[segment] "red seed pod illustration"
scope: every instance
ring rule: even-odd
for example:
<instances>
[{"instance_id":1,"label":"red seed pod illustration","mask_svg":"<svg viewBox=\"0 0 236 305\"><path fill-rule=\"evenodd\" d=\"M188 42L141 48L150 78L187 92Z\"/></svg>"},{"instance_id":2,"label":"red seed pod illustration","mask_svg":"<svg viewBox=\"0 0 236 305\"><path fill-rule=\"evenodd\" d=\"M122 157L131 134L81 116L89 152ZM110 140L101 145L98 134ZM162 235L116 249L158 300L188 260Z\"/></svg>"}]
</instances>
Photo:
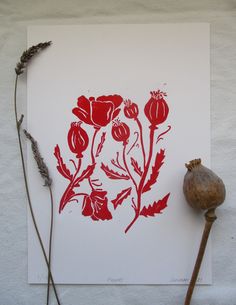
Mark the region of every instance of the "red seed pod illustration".
<instances>
[{"instance_id":1,"label":"red seed pod illustration","mask_svg":"<svg viewBox=\"0 0 236 305\"><path fill-rule=\"evenodd\" d=\"M114 121L113 124L111 132L112 132L112 136L114 139L115 140L119 142L123 142L124 145L128 143L128 141L130 134L130 129L128 125L126 123L122 122L121 123L118 119Z\"/></svg>"},{"instance_id":2,"label":"red seed pod illustration","mask_svg":"<svg viewBox=\"0 0 236 305\"><path fill-rule=\"evenodd\" d=\"M146 116L150 122L152 126L156 127L158 125L164 122L168 116L169 110L168 106L164 98L166 95L166 93L162 92L160 90L151 92L151 97L145 106L144 111Z\"/></svg>"},{"instance_id":3,"label":"red seed pod illustration","mask_svg":"<svg viewBox=\"0 0 236 305\"><path fill-rule=\"evenodd\" d=\"M132 119L136 119L138 117L139 111L138 106L135 102L134 104L131 100L125 100L124 103L125 105L124 109L124 113L126 117Z\"/></svg>"},{"instance_id":4,"label":"red seed pod illustration","mask_svg":"<svg viewBox=\"0 0 236 305\"><path fill-rule=\"evenodd\" d=\"M67 138L69 147L72 152L76 154L76 158L82 158L83 154L81 153L84 152L88 146L89 140L88 136L85 130L80 126L82 124L81 120L80 122L77 122L71 123L71 125L70 129L68 133L68 137Z\"/></svg>"}]
</instances>

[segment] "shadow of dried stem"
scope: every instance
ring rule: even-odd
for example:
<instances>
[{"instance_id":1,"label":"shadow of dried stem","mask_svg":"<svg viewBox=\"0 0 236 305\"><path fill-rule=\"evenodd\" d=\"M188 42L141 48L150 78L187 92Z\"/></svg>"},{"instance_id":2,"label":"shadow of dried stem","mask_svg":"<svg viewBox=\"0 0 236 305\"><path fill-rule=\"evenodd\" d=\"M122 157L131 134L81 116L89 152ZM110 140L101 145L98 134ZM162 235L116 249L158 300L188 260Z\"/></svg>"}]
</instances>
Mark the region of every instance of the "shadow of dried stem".
<instances>
[{"instance_id":1,"label":"shadow of dried stem","mask_svg":"<svg viewBox=\"0 0 236 305\"><path fill-rule=\"evenodd\" d=\"M20 58L20 60L17 64L15 69L16 75L14 93L14 107L16 126L20 151L20 155L22 164L23 174L28 203L30 212L37 237L38 238L48 271L47 299L47 305L48 305L49 301L49 293L50 279L58 305L60 305L60 303L53 277L51 271L51 244L52 240L53 218L53 199L51 187L52 182L49 176L48 169L41 156L38 149L37 143L29 133L25 131L25 134L30 141L31 141L33 153L39 169L39 171L45 182L45 184L49 189L51 204L51 219L50 230L49 253L49 259L47 256L35 217L30 196L26 171L25 161L23 152L21 136L21 126L23 122L24 115L22 113L18 120L17 101L17 90L18 78L25 70L31 59L42 50L46 48L51 45L51 41L47 42L41 43L31 47L24 52Z\"/></svg>"}]
</instances>

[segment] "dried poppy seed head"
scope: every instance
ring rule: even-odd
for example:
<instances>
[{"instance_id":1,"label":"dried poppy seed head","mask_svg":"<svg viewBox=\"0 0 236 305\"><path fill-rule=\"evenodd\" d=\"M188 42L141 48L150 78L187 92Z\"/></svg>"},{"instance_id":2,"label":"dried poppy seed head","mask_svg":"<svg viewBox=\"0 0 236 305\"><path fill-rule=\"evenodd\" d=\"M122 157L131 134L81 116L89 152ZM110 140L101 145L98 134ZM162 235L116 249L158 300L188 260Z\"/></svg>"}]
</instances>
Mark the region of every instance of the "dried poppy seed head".
<instances>
[{"instance_id":1,"label":"dried poppy seed head","mask_svg":"<svg viewBox=\"0 0 236 305\"><path fill-rule=\"evenodd\" d=\"M225 196L225 187L223 181L212 171L201 164L201 159L196 159L189 162L189 164L185 164L188 170L184 178L183 191L186 199L190 206L200 209L206 209L215 208L224 202Z\"/></svg>"}]
</instances>

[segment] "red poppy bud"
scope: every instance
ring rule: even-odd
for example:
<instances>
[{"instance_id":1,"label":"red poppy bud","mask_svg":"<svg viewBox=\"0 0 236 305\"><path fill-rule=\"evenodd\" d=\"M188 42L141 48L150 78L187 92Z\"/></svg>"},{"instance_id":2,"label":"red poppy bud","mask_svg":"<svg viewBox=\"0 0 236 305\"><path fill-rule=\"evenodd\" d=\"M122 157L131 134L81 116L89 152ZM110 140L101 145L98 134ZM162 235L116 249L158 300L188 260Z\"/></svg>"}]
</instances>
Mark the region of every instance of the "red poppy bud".
<instances>
[{"instance_id":1,"label":"red poppy bud","mask_svg":"<svg viewBox=\"0 0 236 305\"><path fill-rule=\"evenodd\" d=\"M134 103L131 102L131 100L125 100L124 103L125 104L124 111L125 116L130 119L136 119L138 116L139 112L138 105Z\"/></svg>"},{"instance_id":2,"label":"red poppy bud","mask_svg":"<svg viewBox=\"0 0 236 305\"><path fill-rule=\"evenodd\" d=\"M128 141L130 134L130 130L128 125L123 122L121 122L118 120L116 120L113 124L111 132L112 132L112 136L114 139L115 140L119 142L123 142L124 145L128 143Z\"/></svg>"},{"instance_id":3,"label":"red poppy bud","mask_svg":"<svg viewBox=\"0 0 236 305\"><path fill-rule=\"evenodd\" d=\"M88 136L85 130L80 126L82 124L81 120L80 122L77 122L71 123L70 131L69 129L67 140L68 138L68 144L71 151L71 152L75 153L77 158L82 158L83 155L82 152L85 151L88 146L89 140Z\"/></svg>"},{"instance_id":4,"label":"red poppy bud","mask_svg":"<svg viewBox=\"0 0 236 305\"><path fill-rule=\"evenodd\" d=\"M168 115L169 109L167 104L164 98L166 95L166 93L162 92L159 90L157 91L151 92L151 97L145 106L144 111L146 116L150 122L152 126L156 127L158 125L164 122L166 119Z\"/></svg>"}]
</instances>

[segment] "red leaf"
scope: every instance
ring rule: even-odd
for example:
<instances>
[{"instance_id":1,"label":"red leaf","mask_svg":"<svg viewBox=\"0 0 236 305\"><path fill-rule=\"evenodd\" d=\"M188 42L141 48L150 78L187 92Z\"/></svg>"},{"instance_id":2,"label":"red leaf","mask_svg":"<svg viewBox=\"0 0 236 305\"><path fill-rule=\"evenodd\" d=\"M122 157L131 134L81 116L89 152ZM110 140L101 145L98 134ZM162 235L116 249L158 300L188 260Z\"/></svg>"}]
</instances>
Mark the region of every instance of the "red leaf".
<instances>
[{"instance_id":1,"label":"red leaf","mask_svg":"<svg viewBox=\"0 0 236 305\"><path fill-rule=\"evenodd\" d=\"M155 202L147 207L143 207L143 208L140 213L140 215L147 217L150 216L155 216L155 214L160 214L164 208L165 209L167 206L167 202L170 195L170 193L168 193L165 197L156 202Z\"/></svg>"},{"instance_id":2,"label":"red leaf","mask_svg":"<svg viewBox=\"0 0 236 305\"><path fill-rule=\"evenodd\" d=\"M130 187L126 189L121 191L114 200L111 200L112 204L113 202L114 208L115 210L119 204L120 206L126 198L130 195L132 188Z\"/></svg>"},{"instance_id":3,"label":"red leaf","mask_svg":"<svg viewBox=\"0 0 236 305\"><path fill-rule=\"evenodd\" d=\"M105 166L102 162L101 167L101 169L104 171L108 178L113 179L119 179L128 180L130 179L129 176L121 174L119 174L119 173L112 170L107 167L109 166Z\"/></svg>"},{"instance_id":4,"label":"red leaf","mask_svg":"<svg viewBox=\"0 0 236 305\"><path fill-rule=\"evenodd\" d=\"M75 193L71 187L69 185L68 187L65 191L60 201L59 212L60 214L61 212L64 208L70 201L73 197L74 197Z\"/></svg>"},{"instance_id":5,"label":"red leaf","mask_svg":"<svg viewBox=\"0 0 236 305\"><path fill-rule=\"evenodd\" d=\"M106 136L106 132L103 132L101 138L100 142L97 148L96 155L94 156L98 157L103 147L104 141L105 143Z\"/></svg>"},{"instance_id":6,"label":"red leaf","mask_svg":"<svg viewBox=\"0 0 236 305\"><path fill-rule=\"evenodd\" d=\"M82 173L80 176L80 177L77 178L73 184L73 187L77 187L81 184L78 183L84 180L84 179L88 179L93 173L96 163L92 163L94 164L88 166Z\"/></svg>"},{"instance_id":7,"label":"red leaf","mask_svg":"<svg viewBox=\"0 0 236 305\"><path fill-rule=\"evenodd\" d=\"M140 177L143 173L140 166L139 166L137 161L133 158L131 156L131 164L133 167L135 172L136 172Z\"/></svg>"},{"instance_id":8,"label":"red leaf","mask_svg":"<svg viewBox=\"0 0 236 305\"><path fill-rule=\"evenodd\" d=\"M67 179L71 180L72 178L72 176L69 169L68 169L63 161L63 160L60 153L60 149L58 145L56 145L54 152L55 157L56 157L58 162L57 169L61 175L65 177Z\"/></svg>"},{"instance_id":9,"label":"red leaf","mask_svg":"<svg viewBox=\"0 0 236 305\"><path fill-rule=\"evenodd\" d=\"M161 167L164 163L163 161L165 157L165 151L161 149L159 153L157 153L154 166L152 168L152 172L149 179L145 185L142 191L142 193L146 192L150 190L152 185L156 183L159 173L159 171Z\"/></svg>"}]
</instances>

